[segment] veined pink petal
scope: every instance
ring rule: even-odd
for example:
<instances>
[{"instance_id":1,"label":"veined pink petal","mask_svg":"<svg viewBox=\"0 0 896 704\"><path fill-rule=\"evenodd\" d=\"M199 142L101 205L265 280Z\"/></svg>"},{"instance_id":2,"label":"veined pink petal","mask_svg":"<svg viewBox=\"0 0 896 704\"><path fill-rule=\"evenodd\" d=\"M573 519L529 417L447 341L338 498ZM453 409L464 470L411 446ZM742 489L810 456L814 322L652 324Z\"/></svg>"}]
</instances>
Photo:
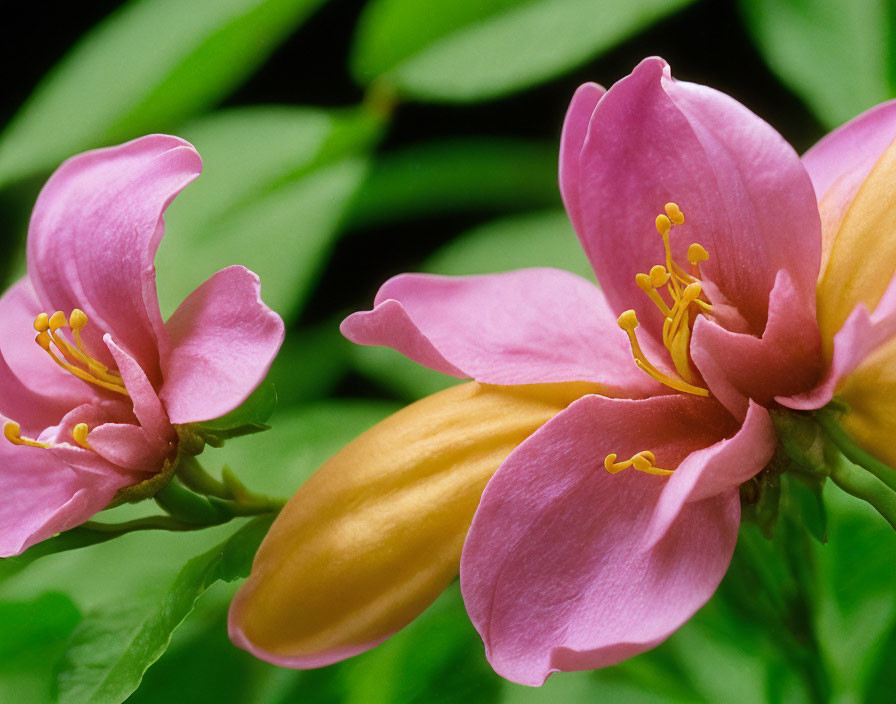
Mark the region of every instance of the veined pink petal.
<instances>
[{"instance_id":1,"label":"veined pink petal","mask_svg":"<svg viewBox=\"0 0 896 704\"><path fill-rule=\"evenodd\" d=\"M618 327L601 291L588 281L569 272L546 268L536 268L491 275L456 277L415 274L403 274L386 281L376 296L374 310L352 314L342 323L341 332L350 340L360 344L389 346L421 364L441 372L486 383L504 385L572 381L593 381L626 395L645 394L663 390L634 365L626 336Z\"/></svg>"},{"instance_id":2,"label":"veined pink petal","mask_svg":"<svg viewBox=\"0 0 896 704\"><path fill-rule=\"evenodd\" d=\"M162 214L170 202L201 171L201 160L190 144L178 138L153 134L115 147L88 152L69 159L49 178L36 203L29 228L28 245L28 271L42 308L50 313L58 309L68 314L77 307L85 311L91 320L82 332L92 353L110 362L101 338L108 331L139 364L155 384L160 380L159 356L164 354L167 346L157 300L153 259L164 230Z\"/></svg>"},{"instance_id":3,"label":"veined pink petal","mask_svg":"<svg viewBox=\"0 0 896 704\"><path fill-rule=\"evenodd\" d=\"M574 95L566 115L561 136L559 160L559 180L562 196L568 214L577 232L584 231L584 226L579 201L579 190L582 182L579 174L580 156L593 112L602 96L606 93L606 89L598 84L589 82L580 86Z\"/></svg>"},{"instance_id":4,"label":"veined pink petal","mask_svg":"<svg viewBox=\"0 0 896 704\"><path fill-rule=\"evenodd\" d=\"M218 272L199 287L183 302L167 323L171 344L171 353L164 365L165 380L160 394L172 423L198 422L219 417L239 406L263 380L284 339L284 325L280 317L262 302L258 276L244 267L232 266Z\"/></svg>"},{"instance_id":5,"label":"veined pink petal","mask_svg":"<svg viewBox=\"0 0 896 704\"><path fill-rule=\"evenodd\" d=\"M144 432L148 443L157 447L158 451L164 456L173 445L176 435L161 400L143 370L131 356L118 346L108 333L102 340L112 355L133 404L133 412Z\"/></svg>"},{"instance_id":6,"label":"veined pink petal","mask_svg":"<svg viewBox=\"0 0 896 704\"><path fill-rule=\"evenodd\" d=\"M653 547L661 541L687 506L717 496L738 491L738 487L760 472L770 462L777 443L777 436L768 412L765 408L751 401L743 425L736 434L704 449L695 451L680 464L664 487L657 503L648 529L644 537L647 545Z\"/></svg>"},{"instance_id":7,"label":"veined pink petal","mask_svg":"<svg viewBox=\"0 0 896 704\"><path fill-rule=\"evenodd\" d=\"M635 276L664 261L663 247L653 222L668 201L678 203L685 215L685 223L671 232L673 254L684 263L689 244L699 242L709 251L709 260L702 265L703 272L737 308L757 334L765 328L768 301L777 271L785 269L799 292L813 290L818 273L820 254L820 221L811 182L795 152L773 128L732 98L710 88L672 79L668 65L658 57L642 61L630 75L613 85L594 110L577 169L566 170L565 177L579 180L562 186L565 194L578 187L582 224L577 231L614 312L634 307L643 324L653 320L657 329L662 316L635 283Z\"/></svg>"},{"instance_id":8,"label":"veined pink petal","mask_svg":"<svg viewBox=\"0 0 896 704\"><path fill-rule=\"evenodd\" d=\"M0 353L9 372L17 381L0 383L0 410L24 425L28 422L18 419L26 415L44 420L38 424L41 428L58 422L62 414L74 406L99 396L93 387L60 368L35 341L34 319L42 311L27 276L11 287L0 299Z\"/></svg>"},{"instance_id":9,"label":"veined pink petal","mask_svg":"<svg viewBox=\"0 0 896 704\"><path fill-rule=\"evenodd\" d=\"M751 400L768 405L779 395L789 395L806 391L814 387L822 376L821 340L815 316L814 294L796 290L787 271L781 270L770 296L768 321L761 337L745 333L731 332L700 315L695 322L690 349L693 361L713 394L738 418L744 418Z\"/></svg>"},{"instance_id":10,"label":"veined pink petal","mask_svg":"<svg viewBox=\"0 0 896 704\"><path fill-rule=\"evenodd\" d=\"M0 508L0 558L19 554L32 545L81 524L109 504L118 489L133 482L127 475L110 472L100 474L79 472L58 458L53 452L43 449L12 445L4 440L0 445L0 490L4 498Z\"/></svg>"},{"instance_id":11,"label":"veined pink petal","mask_svg":"<svg viewBox=\"0 0 896 704\"><path fill-rule=\"evenodd\" d=\"M95 452L108 461L127 470L150 473L160 471L165 455L160 453L158 445L149 443L143 430L137 425L118 423L106 423L90 430L88 441Z\"/></svg>"},{"instance_id":12,"label":"veined pink petal","mask_svg":"<svg viewBox=\"0 0 896 704\"><path fill-rule=\"evenodd\" d=\"M594 668L612 664L657 645L689 618L714 592L730 561L736 539L740 510L736 488L684 506L661 540L651 547L644 538L669 477L647 475L630 469L611 476L602 465L605 454L617 453L622 460L647 449L654 452L658 466L675 470L690 454L737 432L737 423L713 400L675 395L636 401L586 395L550 421L513 452L487 485L466 541L461 563L461 584L468 613L484 641L489 661L500 675L523 684L540 685L552 671Z\"/></svg>"},{"instance_id":13,"label":"veined pink petal","mask_svg":"<svg viewBox=\"0 0 896 704\"><path fill-rule=\"evenodd\" d=\"M824 270L830 249L846 210L874 165L896 138L896 100L891 100L870 109L827 135L809 150L803 157L803 163L812 180L821 213L824 240L822 270Z\"/></svg>"},{"instance_id":14,"label":"veined pink petal","mask_svg":"<svg viewBox=\"0 0 896 704\"><path fill-rule=\"evenodd\" d=\"M858 304L833 339L833 354L831 364L825 377L817 387L808 392L788 397L781 395L775 399L783 405L798 410L812 410L823 407L832 399L838 384L864 360L879 348L896 337L896 275L895 275L875 308L874 313L869 313L864 304Z\"/></svg>"}]
</instances>

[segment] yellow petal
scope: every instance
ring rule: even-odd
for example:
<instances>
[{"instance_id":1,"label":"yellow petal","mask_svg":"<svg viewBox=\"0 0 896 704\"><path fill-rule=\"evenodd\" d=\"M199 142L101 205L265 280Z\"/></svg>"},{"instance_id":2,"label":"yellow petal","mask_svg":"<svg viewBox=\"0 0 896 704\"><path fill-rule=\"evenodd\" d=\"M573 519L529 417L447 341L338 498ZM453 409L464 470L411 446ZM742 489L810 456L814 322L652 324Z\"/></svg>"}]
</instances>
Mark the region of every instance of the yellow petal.
<instances>
[{"instance_id":1,"label":"yellow petal","mask_svg":"<svg viewBox=\"0 0 896 704\"><path fill-rule=\"evenodd\" d=\"M818 317L827 359L831 356L833 337L857 304L864 303L869 311L873 311L896 270L896 171L896 141L880 158L858 191L843 219L831 249L829 261L818 286Z\"/></svg>"},{"instance_id":2,"label":"yellow petal","mask_svg":"<svg viewBox=\"0 0 896 704\"><path fill-rule=\"evenodd\" d=\"M896 468L896 390L896 341L892 341L869 358L855 371L847 376L838 392L838 396L849 404L852 411L843 418L843 426L855 442L882 461Z\"/></svg>"},{"instance_id":3,"label":"yellow petal","mask_svg":"<svg viewBox=\"0 0 896 704\"><path fill-rule=\"evenodd\" d=\"M231 633L237 643L274 663L298 667L319 666L374 646L416 618L457 575L463 543L484 486L507 455L529 435L577 398L600 390L594 385L579 383L501 387L467 383L432 395L396 413L353 441L321 467L290 500L261 546L250 577L235 598L231 610Z\"/></svg>"}]
</instances>

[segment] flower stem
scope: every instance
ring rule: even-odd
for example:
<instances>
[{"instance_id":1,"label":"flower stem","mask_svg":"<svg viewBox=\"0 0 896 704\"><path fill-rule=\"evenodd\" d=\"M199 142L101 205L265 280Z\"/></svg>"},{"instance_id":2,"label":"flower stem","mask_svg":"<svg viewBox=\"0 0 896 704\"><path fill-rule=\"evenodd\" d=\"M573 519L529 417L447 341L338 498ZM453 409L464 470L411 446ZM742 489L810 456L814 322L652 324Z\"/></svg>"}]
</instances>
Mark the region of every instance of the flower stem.
<instances>
[{"instance_id":1,"label":"flower stem","mask_svg":"<svg viewBox=\"0 0 896 704\"><path fill-rule=\"evenodd\" d=\"M200 464L195 456L187 454L182 454L177 465L177 474L186 486L194 492L227 500L233 499L232 493L222 482L209 475Z\"/></svg>"},{"instance_id":2,"label":"flower stem","mask_svg":"<svg viewBox=\"0 0 896 704\"><path fill-rule=\"evenodd\" d=\"M851 463L871 473L891 490L896 492L896 471L857 446L842 428L831 413L823 410L816 414L816 418L828 437Z\"/></svg>"},{"instance_id":3,"label":"flower stem","mask_svg":"<svg viewBox=\"0 0 896 704\"><path fill-rule=\"evenodd\" d=\"M830 453L828 464L830 471L830 477L836 485L846 492L868 503L880 513L895 530L896 528L896 493L891 488L875 475L852 463L847 456L836 453Z\"/></svg>"},{"instance_id":4,"label":"flower stem","mask_svg":"<svg viewBox=\"0 0 896 704\"><path fill-rule=\"evenodd\" d=\"M123 534L136 531L155 530L180 531L190 531L204 529L203 525L187 523L166 515L167 516L151 516L118 523L109 523L89 521L80 526L87 530L103 533Z\"/></svg>"}]
</instances>

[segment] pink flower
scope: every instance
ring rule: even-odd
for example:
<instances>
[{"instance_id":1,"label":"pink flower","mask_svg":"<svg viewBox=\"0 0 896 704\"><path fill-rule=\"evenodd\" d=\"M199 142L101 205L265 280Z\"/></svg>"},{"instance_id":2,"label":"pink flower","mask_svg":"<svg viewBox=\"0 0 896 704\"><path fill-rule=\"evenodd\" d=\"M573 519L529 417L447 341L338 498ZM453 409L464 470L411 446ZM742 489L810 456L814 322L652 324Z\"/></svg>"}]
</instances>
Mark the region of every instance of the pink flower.
<instances>
[{"instance_id":1,"label":"pink flower","mask_svg":"<svg viewBox=\"0 0 896 704\"><path fill-rule=\"evenodd\" d=\"M806 160L812 175L780 134L732 98L704 86L674 81L664 60L650 57L608 91L588 83L576 92L563 127L559 180L567 210L600 282L600 289L573 274L545 268L459 278L409 274L394 277L380 289L372 311L356 313L343 322L343 334L356 343L386 345L433 369L489 385L539 385L578 381L596 385L538 428L502 462L482 494L460 557L461 586L467 609L497 673L520 684L541 685L551 672L605 667L658 645L711 597L730 564L740 521L739 487L767 466L777 445L769 407L817 408L826 403L848 364L838 365L840 341L821 336L816 318L816 286L822 254L822 225L812 181L834 168L844 140L864 145L830 200L837 209L851 198L884 146L865 148L865 136L854 131ZM239 644L270 661L294 667L316 667L371 647L395 630L388 609L412 609L382 569L375 583L355 579L371 563L417 559L401 545L388 544L389 559L364 542L378 530L369 507L352 493L358 520L339 519L325 540L288 529L338 509L317 507L322 496L338 496L340 453L292 501L275 524L231 613L231 634ZM377 490L399 494L426 535L440 536L419 518L422 502L441 510L437 492L421 492L415 504L384 479L385 430L374 429L343 452L367 472L361 448L376 448ZM315 584L337 585L332 596L314 596L314 614L302 610ZM843 354L856 363L871 351L847 339ZM314 572L324 558L339 565L338 578ZM868 312L847 296L848 307L868 326ZM365 630L351 631L343 621L363 619ZM394 534L395 513L380 528ZM433 561L447 551L432 543ZM412 579L400 583L419 597Z\"/></svg>"},{"instance_id":2,"label":"pink flower","mask_svg":"<svg viewBox=\"0 0 896 704\"><path fill-rule=\"evenodd\" d=\"M51 177L38 197L28 231L28 273L0 298L0 414L7 441L0 442L0 484L4 497L0 514L0 556L16 555L31 545L77 525L107 506L120 490L149 481L177 458L177 426L216 418L239 406L262 380L284 337L282 320L261 302L258 276L238 265L219 271L191 294L166 323L162 321L157 298L153 259L164 231L163 213L170 201L201 172L201 158L190 144L176 137L152 135L115 147L84 153L65 162Z\"/></svg>"}]
</instances>

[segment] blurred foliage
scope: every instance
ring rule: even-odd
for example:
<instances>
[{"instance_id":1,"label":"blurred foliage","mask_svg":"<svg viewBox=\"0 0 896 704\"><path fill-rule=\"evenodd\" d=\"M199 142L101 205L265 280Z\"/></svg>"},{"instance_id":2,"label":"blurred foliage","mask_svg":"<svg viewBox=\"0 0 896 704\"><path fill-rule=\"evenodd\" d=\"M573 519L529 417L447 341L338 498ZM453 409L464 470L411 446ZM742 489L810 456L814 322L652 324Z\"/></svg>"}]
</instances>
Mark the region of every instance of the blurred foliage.
<instances>
[{"instance_id":1,"label":"blurred foliage","mask_svg":"<svg viewBox=\"0 0 896 704\"><path fill-rule=\"evenodd\" d=\"M213 474L228 466L253 490L287 497L334 451L405 403L455 383L388 350L351 346L337 332L341 315L369 304L380 281L406 268L444 275L479 274L532 266L554 266L594 278L560 203L556 180L557 142L566 102L581 80L614 81L656 47L720 35L733 46L752 37L730 92L753 75L770 95L750 107L769 110L782 94L796 106L792 129L809 144L817 120L830 128L896 93L895 10L891 0L739 0L740 29L718 24L716 0L450 0L242 0L131 0L79 39L37 86L0 134L0 213L8 213L6 252L21 251L27 214L41 180L62 160L79 151L162 130L192 140L204 159L204 172L170 207L157 263L160 300L166 317L201 282L221 267L241 263L260 274L264 298L287 319L287 340L269 375L280 399L266 432L233 440L201 457ZM769 540L745 523L731 569L712 602L656 650L598 672L555 675L539 690L506 683L490 671L455 584L412 625L373 651L318 671L292 672L264 664L228 643L225 614L230 597L262 533L247 520L194 533L143 532L69 551L95 538L72 532L0 567L0 702L260 703L495 702L892 702L896 645L895 536L874 512L837 492L784 481L775 535ZM311 57L293 65L281 53L307 44L342 52L338 71ZM102 521L129 520L151 511L139 504L106 511ZM322 98L310 89L318 72L339 85ZM279 80L280 91L251 90L271 70ZM681 56L706 64L716 60L708 45ZM10 255L1 263L8 280L23 269ZM763 73L760 56L784 85ZM702 20L703 34L686 31Z\"/></svg>"}]
</instances>

